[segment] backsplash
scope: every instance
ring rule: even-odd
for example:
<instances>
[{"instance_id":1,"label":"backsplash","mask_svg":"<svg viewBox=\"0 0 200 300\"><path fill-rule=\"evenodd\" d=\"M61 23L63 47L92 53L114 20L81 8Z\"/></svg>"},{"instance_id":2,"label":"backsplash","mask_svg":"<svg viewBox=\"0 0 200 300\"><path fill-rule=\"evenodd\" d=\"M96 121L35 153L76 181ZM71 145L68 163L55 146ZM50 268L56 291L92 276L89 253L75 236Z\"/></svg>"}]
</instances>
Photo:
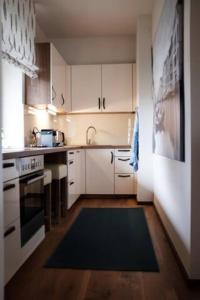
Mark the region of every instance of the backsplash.
<instances>
[{"instance_id":1,"label":"backsplash","mask_svg":"<svg viewBox=\"0 0 200 300\"><path fill-rule=\"evenodd\" d=\"M65 143L68 145L79 145L86 144L86 131L89 126L94 126L97 131L93 141L94 144L102 144L107 145L111 144L116 145L124 145L131 144L133 127L134 118L134 114L84 114L64 115L54 116L49 114L45 111L37 110L34 115L27 112L27 108L25 108L24 121L24 126L25 146L29 146L31 142L32 131L35 126L38 130L45 129L55 129L63 131L65 135Z\"/></svg>"},{"instance_id":2,"label":"backsplash","mask_svg":"<svg viewBox=\"0 0 200 300\"><path fill-rule=\"evenodd\" d=\"M97 129L97 133L94 138L94 144L103 144L107 145L111 144L116 145L126 145L131 143L132 137L132 131L133 127L134 115L130 113L131 114L94 114L68 115L58 116L57 119L59 129L65 133L65 140L68 145L75 145L86 144L86 131L89 126L93 126Z\"/></svg>"},{"instance_id":3,"label":"backsplash","mask_svg":"<svg viewBox=\"0 0 200 300\"><path fill-rule=\"evenodd\" d=\"M27 112L27 108L25 108L24 113L24 130L25 146L29 146L31 142L32 131L35 126L36 128L37 126L38 130L45 129L58 129L57 126L57 117L51 116L53 115L48 114L48 112L44 110L36 110L35 114L31 114Z\"/></svg>"}]
</instances>

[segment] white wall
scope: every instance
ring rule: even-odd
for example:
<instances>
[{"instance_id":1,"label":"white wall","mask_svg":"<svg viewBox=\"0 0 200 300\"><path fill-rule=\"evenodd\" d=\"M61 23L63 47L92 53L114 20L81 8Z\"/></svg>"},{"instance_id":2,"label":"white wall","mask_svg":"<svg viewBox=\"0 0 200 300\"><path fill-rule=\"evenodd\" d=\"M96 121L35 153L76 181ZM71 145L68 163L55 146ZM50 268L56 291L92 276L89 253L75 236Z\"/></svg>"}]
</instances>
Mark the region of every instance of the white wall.
<instances>
[{"instance_id":1,"label":"white wall","mask_svg":"<svg viewBox=\"0 0 200 300\"><path fill-rule=\"evenodd\" d=\"M81 38L55 39L51 41L55 44L55 45L68 64L78 64L115 63L128 63L135 62L136 56L136 40L135 36L124 36L120 37L103 37Z\"/></svg>"},{"instance_id":2,"label":"white wall","mask_svg":"<svg viewBox=\"0 0 200 300\"><path fill-rule=\"evenodd\" d=\"M4 230L3 226L4 222L4 211L3 213L4 208L3 201L2 182L2 167L0 167L0 299L4 299L4 235L3 237ZM1 71L0 74L0 129L2 125L2 87L1 89L2 85ZM2 147L1 134L0 137L0 166L2 166L2 155L1 151ZM0 54L0 71L2 66L1 53ZM0 42L1 40L1 25L0 23ZM0 43L0 48L1 46L1 41Z\"/></svg>"},{"instance_id":3,"label":"white wall","mask_svg":"<svg viewBox=\"0 0 200 300\"><path fill-rule=\"evenodd\" d=\"M157 210L182 262L189 275L190 275L190 264L191 246L190 241L191 223L191 197L190 193L191 189L191 136L190 132L191 128L190 103L190 59L189 46L190 42L189 37L189 28L190 30L189 21L190 17L189 0L185 0L185 43L184 47L185 89L185 162L174 161L154 154L154 202ZM159 26L159 20L164 2L164 0L157 0L154 10L153 19L153 29L152 27L153 39L157 26Z\"/></svg>"},{"instance_id":4,"label":"white wall","mask_svg":"<svg viewBox=\"0 0 200 300\"><path fill-rule=\"evenodd\" d=\"M199 98L200 92L200 86L199 82L200 74L200 41L199 36L200 20L199 16L200 10L200 0L191 0L191 34L190 38L191 46L191 107L191 116L192 124L191 122L192 145L192 151L191 155L192 161L192 167L191 165L192 174L191 197L192 201L191 218L191 251L192 255L191 268L191 277L200 279L200 237L199 233L200 221L200 215L199 178L199 167L200 141L200 120L199 116L200 108L200 102Z\"/></svg>"},{"instance_id":5,"label":"white wall","mask_svg":"<svg viewBox=\"0 0 200 300\"><path fill-rule=\"evenodd\" d=\"M152 152L152 138L153 116L152 88L152 78L151 55L151 49L152 21L151 16L139 16L137 23L137 55L136 59L137 63L137 101L139 105L139 168L137 177L138 179L138 184L137 197L138 201L144 202L153 201L153 175Z\"/></svg>"},{"instance_id":6,"label":"white wall","mask_svg":"<svg viewBox=\"0 0 200 300\"><path fill-rule=\"evenodd\" d=\"M2 117L3 139L3 148L20 148L24 146L24 119L23 102L22 104L23 98L23 88L24 76L21 70L13 65L3 60L2 63Z\"/></svg>"},{"instance_id":7,"label":"white wall","mask_svg":"<svg viewBox=\"0 0 200 300\"><path fill-rule=\"evenodd\" d=\"M155 0L155 3L153 11L152 20L152 40L153 40L157 30L157 28L159 25L159 21L162 11L165 0Z\"/></svg>"},{"instance_id":8,"label":"white wall","mask_svg":"<svg viewBox=\"0 0 200 300\"><path fill-rule=\"evenodd\" d=\"M94 139L94 143L98 144L113 145L126 145L131 143L134 114L131 114L85 114L83 115L77 115L59 116L58 127L64 131L67 144L75 145L86 144L86 131L89 126L93 126L96 128L97 132Z\"/></svg>"},{"instance_id":9,"label":"white wall","mask_svg":"<svg viewBox=\"0 0 200 300\"><path fill-rule=\"evenodd\" d=\"M35 39L37 43L48 42L49 42L48 38L47 37L43 31L37 21L36 24L36 37Z\"/></svg>"}]
</instances>

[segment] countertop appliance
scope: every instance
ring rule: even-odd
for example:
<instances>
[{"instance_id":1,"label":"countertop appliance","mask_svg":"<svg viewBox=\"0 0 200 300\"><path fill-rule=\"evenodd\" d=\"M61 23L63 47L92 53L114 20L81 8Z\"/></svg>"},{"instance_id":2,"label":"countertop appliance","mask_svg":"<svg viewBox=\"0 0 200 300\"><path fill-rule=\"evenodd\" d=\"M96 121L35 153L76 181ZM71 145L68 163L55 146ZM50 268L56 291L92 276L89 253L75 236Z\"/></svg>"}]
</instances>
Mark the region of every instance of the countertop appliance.
<instances>
[{"instance_id":1,"label":"countertop appliance","mask_svg":"<svg viewBox=\"0 0 200 300\"><path fill-rule=\"evenodd\" d=\"M43 185L44 173L43 175L44 163L44 158L41 154L37 156L26 157L18 159L18 166L20 177L19 181L20 185L20 215L21 237L21 246L23 247L37 232L43 226L44 228L44 216Z\"/></svg>"},{"instance_id":2,"label":"countertop appliance","mask_svg":"<svg viewBox=\"0 0 200 300\"><path fill-rule=\"evenodd\" d=\"M43 129L41 130L40 143L41 145L39 146L46 147L55 147L64 146L64 133L60 131L56 130L48 129Z\"/></svg>"}]
</instances>

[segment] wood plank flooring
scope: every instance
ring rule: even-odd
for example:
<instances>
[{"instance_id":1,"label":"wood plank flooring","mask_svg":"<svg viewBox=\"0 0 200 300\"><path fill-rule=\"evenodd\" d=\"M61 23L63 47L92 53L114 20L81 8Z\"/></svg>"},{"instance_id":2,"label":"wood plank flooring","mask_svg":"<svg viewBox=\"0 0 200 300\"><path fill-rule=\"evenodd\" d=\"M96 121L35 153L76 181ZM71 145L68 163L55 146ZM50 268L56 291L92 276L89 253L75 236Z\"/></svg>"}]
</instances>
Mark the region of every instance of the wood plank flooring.
<instances>
[{"instance_id":1,"label":"wood plank flooring","mask_svg":"<svg viewBox=\"0 0 200 300\"><path fill-rule=\"evenodd\" d=\"M173 252L169 244L153 206L145 205L144 208L153 242L160 268L160 273L101 271L58 269L46 269L42 267L77 216L83 207L133 207L138 206L135 200L131 199L80 199L68 213L65 219L50 232L42 243L7 285L5 291L5 300L41 300L45 299L52 300L146 300L193 300L200 299L200 285L189 286L180 270Z\"/></svg>"}]
</instances>

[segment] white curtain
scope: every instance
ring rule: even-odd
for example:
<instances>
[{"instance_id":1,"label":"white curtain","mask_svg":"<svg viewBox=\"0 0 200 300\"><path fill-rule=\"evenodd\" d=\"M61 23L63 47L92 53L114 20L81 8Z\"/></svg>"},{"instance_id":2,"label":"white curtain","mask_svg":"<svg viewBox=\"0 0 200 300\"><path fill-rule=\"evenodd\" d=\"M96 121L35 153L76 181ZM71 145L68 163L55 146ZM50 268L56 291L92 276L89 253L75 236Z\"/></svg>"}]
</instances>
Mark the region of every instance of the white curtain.
<instances>
[{"instance_id":1,"label":"white curtain","mask_svg":"<svg viewBox=\"0 0 200 300\"><path fill-rule=\"evenodd\" d=\"M13 64L21 68L23 71L25 73L32 78L37 77L37 68L35 65L35 12L34 5L32 0L2 0L1 18L2 22L2 55L4 59Z\"/></svg>"}]
</instances>

